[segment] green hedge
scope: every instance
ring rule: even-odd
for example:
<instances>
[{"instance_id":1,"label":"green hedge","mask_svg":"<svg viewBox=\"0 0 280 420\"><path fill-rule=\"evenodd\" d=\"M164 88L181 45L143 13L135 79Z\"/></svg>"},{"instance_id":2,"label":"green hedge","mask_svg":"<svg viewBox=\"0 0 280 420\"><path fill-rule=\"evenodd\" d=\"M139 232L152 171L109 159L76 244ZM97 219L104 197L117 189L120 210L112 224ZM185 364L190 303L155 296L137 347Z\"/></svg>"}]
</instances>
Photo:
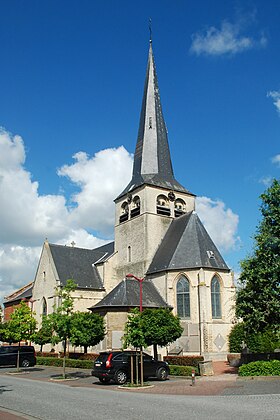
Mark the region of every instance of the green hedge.
<instances>
[{"instance_id":1,"label":"green hedge","mask_svg":"<svg viewBox=\"0 0 280 420\"><path fill-rule=\"evenodd\" d=\"M164 361L169 362L167 363L171 365L184 366L192 366L196 367L200 364L198 363L204 361L204 357L202 356L164 356L163 359Z\"/></svg>"},{"instance_id":2,"label":"green hedge","mask_svg":"<svg viewBox=\"0 0 280 420\"><path fill-rule=\"evenodd\" d=\"M66 358L66 367L92 369L94 363L90 360L78 360ZM42 357L38 356L37 359L37 365L54 366L58 367L62 367L63 365L63 358L46 357Z\"/></svg>"},{"instance_id":3,"label":"green hedge","mask_svg":"<svg viewBox=\"0 0 280 420\"><path fill-rule=\"evenodd\" d=\"M280 361L278 360L273 360L271 361L258 361L249 363L240 367L238 372L240 376L280 376Z\"/></svg>"},{"instance_id":4,"label":"green hedge","mask_svg":"<svg viewBox=\"0 0 280 420\"><path fill-rule=\"evenodd\" d=\"M199 375L198 367L188 366L169 365L171 375L180 376L191 376L193 368L195 371L195 375ZM94 363L90 360L78 360L66 358L66 367L92 369ZM62 367L63 363L63 358L43 357L37 356L37 365L53 366L58 367Z\"/></svg>"},{"instance_id":5,"label":"green hedge","mask_svg":"<svg viewBox=\"0 0 280 420\"><path fill-rule=\"evenodd\" d=\"M179 376L190 376L192 375L192 371L195 370L195 374L196 376L199 375L199 371L197 367L191 366L183 366L173 365L169 365L170 371L170 375Z\"/></svg>"}]
</instances>

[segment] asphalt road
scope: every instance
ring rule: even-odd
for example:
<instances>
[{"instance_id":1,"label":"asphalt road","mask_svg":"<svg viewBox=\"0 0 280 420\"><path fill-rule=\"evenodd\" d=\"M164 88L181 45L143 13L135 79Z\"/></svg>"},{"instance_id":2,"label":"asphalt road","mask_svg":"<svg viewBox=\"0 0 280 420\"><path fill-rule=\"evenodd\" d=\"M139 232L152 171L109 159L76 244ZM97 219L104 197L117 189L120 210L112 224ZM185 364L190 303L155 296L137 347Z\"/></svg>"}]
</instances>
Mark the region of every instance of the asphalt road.
<instances>
[{"instance_id":1,"label":"asphalt road","mask_svg":"<svg viewBox=\"0 0 280 420\"><path fill-rule=\"evenodd\" d=\"M5 408L29 416L24 418L47 420L83 419L120 420L142 419L149 420L162 420L176 418L176 420L197 419L202 420L206 419L225 420L236 419L241 420L245 419L272 420L280 419L280 394L251 395L203 396L146 394L130 391L105 389L91 388L84 386L73 387L73 382L68 384L44 381L36 379L31 380L17 376L10 376L2 374L0 378L0 410ZM252 385L248 381L248 386Z\"/></svg>"}]
</instances>

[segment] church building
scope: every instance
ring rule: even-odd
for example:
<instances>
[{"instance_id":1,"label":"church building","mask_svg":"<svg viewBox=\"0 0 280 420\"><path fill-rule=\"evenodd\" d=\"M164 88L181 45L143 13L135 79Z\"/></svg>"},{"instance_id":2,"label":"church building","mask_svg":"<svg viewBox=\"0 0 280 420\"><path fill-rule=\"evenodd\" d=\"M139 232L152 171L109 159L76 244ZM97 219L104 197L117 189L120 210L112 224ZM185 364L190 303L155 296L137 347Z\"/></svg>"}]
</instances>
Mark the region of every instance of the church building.
<instances>
[{"instance_id":1,"label":"church building","mask_svg":"<svg viewBox=\"0 0 280 420\"><path fill-rule=\"evenodd\" d=\"M169 351L176 348L183 354L201 354L223 359L227 351L227 338L232 326L235 289L232 273L195 212L195 196L177 181L174 176L168 142L167 131L163 115L151 40L148 61L132 177L128 185L115 199L115 241L92 250L75 247L44 243L34 282L32 295L33 307L39 322L42 314L51 313L54 305L59 305L56 295L56 288L65 285L67 279L73 279L77 285L77 290L72 294L75 298L75 310L85 311L90 310L105 316L107 335L98 350L119 349L122 345L121 339L128 312L135 307L139 307L140 291L140 279L144 279L142 283L143 296L143 308L170 307L180 318L184 330L181 338L171 345ZM162 349L162 354L166 354L167 349Z\"/></svg>"}]
</instances>

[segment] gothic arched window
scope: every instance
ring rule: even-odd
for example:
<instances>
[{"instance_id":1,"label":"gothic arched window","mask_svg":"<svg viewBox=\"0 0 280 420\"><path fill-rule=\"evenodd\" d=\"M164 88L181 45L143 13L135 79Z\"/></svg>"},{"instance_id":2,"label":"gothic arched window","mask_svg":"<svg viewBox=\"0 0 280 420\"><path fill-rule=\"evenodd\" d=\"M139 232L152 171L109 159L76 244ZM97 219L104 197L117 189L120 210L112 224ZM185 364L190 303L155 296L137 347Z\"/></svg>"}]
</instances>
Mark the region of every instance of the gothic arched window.
<instances>
[{"instance_id":1,"label":"gothic arched window","mask_svg":"<svg viewBox=\"0 0 280 420\"><path fill-rule=\"evenodd\" d=\"M219 280L217 276L212 277L211 286L211 298L212 314L212 318L221 318L221 289Z\"/></svg>"},{"instance_id":2,"label":"gothic arched window","mask_svg":"<svg viewBox=\"0 0 280 420\"><path fill-rule=\"evenodd\" d=\"M183 276L181 276L177 283L176 289L177 301L177 313L180 318L190 318L190 292L189 281Z\"/></svg>"},{"instance_id":3,"label":"gothic arched window","mask_svg":"<svg viewBox=\"0 0 280 420\"><path fill-rule=\"evenodd\" d=\"M45 315L43 316L47 315L47 303L45 298L43 298L42 305L42 315Z\"/></svg>"}]
</instances>

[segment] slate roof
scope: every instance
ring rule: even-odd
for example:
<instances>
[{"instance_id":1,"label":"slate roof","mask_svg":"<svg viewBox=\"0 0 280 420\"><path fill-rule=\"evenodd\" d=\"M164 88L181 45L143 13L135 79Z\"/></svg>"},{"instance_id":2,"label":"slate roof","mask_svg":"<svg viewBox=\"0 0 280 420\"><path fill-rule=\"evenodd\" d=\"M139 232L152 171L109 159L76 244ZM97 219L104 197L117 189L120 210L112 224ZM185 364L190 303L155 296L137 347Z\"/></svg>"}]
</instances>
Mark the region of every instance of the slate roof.
<instances>
[{"instance_id":1,"label":"slate roof","mask_svg":"<svg viewBox=\"0 0 280 420\"><path fill-rule=\"evenodd\" d=\"M111 255L114 253L114 242L112 242L92 250L88 249L51 244L49 246L58 275L62 285L65 285L68 279L73 279L77 284L78 288L104 289L100 276L94 264L102 262Z\"/></svg>"},{"instance_id":2,"label":"slate roof","mask_svg":"<svg viewBox=\"0 0 280 420\"><path fill-rule=\"evenodd\" d=\"M32 297L33 283L34 282L31 282L16 291L10 295L5 297L4 300L4 304L6 303L10 303L16 301L25 299L29 299Z\"/></svg>"},{"instance_id":3,"label":"slate roof","mask_svg":"<svg viewBox=\"0 0 280 420\"><path fill-rule=\"evenodd\" d=\"M229 271L229 269L196 213L190 212L173 220L148 269L147 274L173 269L180 270L196 268L210 268Z\"/></svg>"},{"instance_id":4,"label":"slate roof","mask_svg":"<svg viewBox=\"0 0 280 420\"><path fill-rule=\"evenodd\" d=\"M151 41L150 44L149 55L142 104L137 142L134 157L133 175L131 181L117 199L138 187L144 184L154 185L176 191L184 192L193 195L182 186L174 177L169 148L167 131L162 111L158 83Z\"/></svg>"},{"instance_id":5,"label":"slate roof","mask_svg":"<svg viewBox=\"0 0 280 420\"><path fill-rule=\"evenodd\" d=\"M121 282L107 295L98 303L90 308L90 310L95 311L102 309L119 308L139 307L140 299L140 286L138 281L134 279L126 279ZM155 308L170 307L164 300L161 296L152 282L148 280L144 280L142 284L142 300L143 308Z\"/></svg>"}]
</instances>

